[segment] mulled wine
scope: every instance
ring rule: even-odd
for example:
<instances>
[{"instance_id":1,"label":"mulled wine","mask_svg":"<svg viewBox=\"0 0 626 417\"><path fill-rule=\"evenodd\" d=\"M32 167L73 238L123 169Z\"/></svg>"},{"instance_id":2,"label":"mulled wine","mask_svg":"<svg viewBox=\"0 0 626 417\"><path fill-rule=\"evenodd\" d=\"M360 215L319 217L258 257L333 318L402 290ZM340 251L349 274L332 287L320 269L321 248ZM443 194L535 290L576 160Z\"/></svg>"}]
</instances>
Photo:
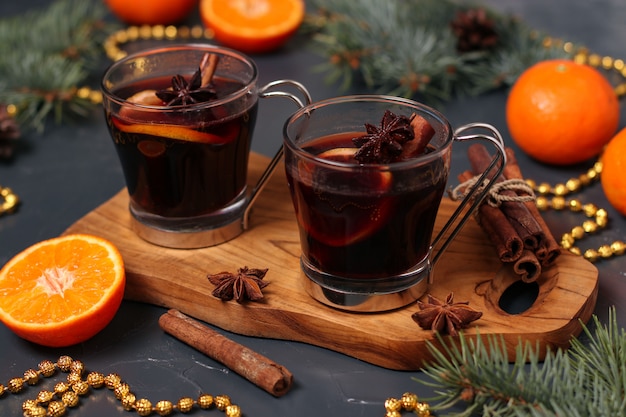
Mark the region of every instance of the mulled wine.
<instances>
[{"instance_id":1,"label":"mulled wine","mask_svg":"<svg viewBox=\"0 0 626 417\"><path fill-rule=\"evenodd\" d=\"M258 71L253 60L236 51L207 44L183 44L157 47L136 52L114 62L104 73L101 84L105 118L121 163L130 199L130 225L137 235L151 243L173 248L198 248L216 245L234 238L243 231L251 195L247 190L247 167L259 96L257 85Z\"/></svg>"},{"instance_id":2,"label":"mulled wine","mask_svg":"<svg viewBox=\"0 0 626 417\"><path fill-rule=\"evenodd\" d=\"M375 166L361 165L355 160L356 147L353 139L365 133L355 131L332 134L308 141L301 149L314 159L297 159L290 151L286 155L287 177L299 226L303 260L313 268L336 277L364 280L372 280L401 275L408 272L427 258L435 220L446 182L449 168L449 158L432 158L415 169L395 169L392 164ZM411 163L409 160L396 163L401 167Z\"/></svg>"},{"instance_id":3,"label":"mulled wine","mask_svg":"<svg viewBox=\"0 0 626 417\"><path fill-rule=\"evenodd\" d=\"M493 179L501 174L504 164L504 146L500 134L490 125L479 123L468 124L454 130L443 115L430 107L405 98L379 95L352 95L319 101L305 106L291 116L284 125L284 144L285 168L299 229L301 248L300 263L306 291L315 299L327 305L348 311L369 312L385 311L406 306L424 295L433 279L432 268L488 192ZM434 238L435 222L450 170L453 141L479 140L491 142L497 150L498 169L485 172L475 182L481 186L472 186Z\"/></svg>"},{"instance_id":4,"label":"mulled wine","mask_svg":"<svg viewBox=\"0 0 626 417\"><path fill-rule=\"evenodd\" d=\"M132 207L155 216L174 218L188 218L206 215L221 209L245 193L248 158L252 133L257 113L257 100L247 108L230 108L228 102L216 105L195 106L188 109L171 107L155 108L166 104L155 98L145 96L157 90L167 89L171 82L171 77L160 77L129 84L112 92L125 101L137 97L152 107L138 109L123 105L116 112L106 111L106 120L123 168ZM214 77L212 83L216 93L215 102L245 87L240 82L222 77Z\"/></svg>"}]
</instances>

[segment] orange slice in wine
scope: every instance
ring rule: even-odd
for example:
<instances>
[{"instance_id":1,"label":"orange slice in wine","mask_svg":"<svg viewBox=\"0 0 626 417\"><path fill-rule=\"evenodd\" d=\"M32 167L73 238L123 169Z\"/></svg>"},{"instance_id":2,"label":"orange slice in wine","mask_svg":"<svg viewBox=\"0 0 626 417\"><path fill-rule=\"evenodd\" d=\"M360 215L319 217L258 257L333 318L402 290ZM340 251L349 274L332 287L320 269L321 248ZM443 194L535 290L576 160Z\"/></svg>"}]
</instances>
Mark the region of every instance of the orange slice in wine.
<instances>
[{"instance_id":1,"label":"orange slice in wine","mask_svg":"<svg viewBox=\"0 0 626 417\"><path fill-rule=\"evenodd\" d=\"M378 191L378 192L386 190L391 184L392 176L391 172L384 170L377 170L372 167L372 171L364 172L362 176L365 182L366 181L370 183L372 190ZM354 157L359 148L350 148L346 147L344 148L333 148L325 151L318 155L319 158L341 162L352 163L357 163Z\"/></svg>"},{"instance_id":2,"label":"orange slice in wine","mask_svg":"<svg viewBox=\"0 0 626 417\"><path fill-rule=\"evenodd\" d=\"M232 134L224 136L220 136L205 132L201 132L181 125L158 123L137 122L138 116L133 117L133 113L138 115L139 111L133 109L129 106L122 106L120 113L121 118L113 118L113 122L116 128L123 132L148 135L191 142L218 144L224 144L236 139L236 132L231 132ZM131 103L153 106L164 106L163 101L156 96L156 90L152 90L148 89L137 92L126 100Z\"/></svg>"},{"instance_id":3,"label":"orange slice in wine","mask_svg":"<svg viewBox=\"0 0 626 417\"><path fill-rule=\"evenodd\" d=\"M166 124L134 123L127 123L119 119L113 119L113 122L117 129L124 132L131 133L149 135L165 138L173 139L192 142L216 144L225 144L235 139L235 135L219 136L185 127L178 125Z\"/></svg>"},{"instance_id":4,"label":"orange slice in wine","mask_svg":"<svg viewBox=\"0 0 626 417\"><path fill-rule=\"evenodd\" d=\"M319 204L330 205L339 214L334 219L314 212L315 207L307 207L298 211L298 220L301 224L313 238L330 246L346 246L357 242L369 236L378 230L384 225L391 214L391 199L385 198L384 194L387 192L392 182L392 173L388 171L373 169L360 172L344 173L348 176L346 180L358 185L360 197L353 198L362 200L364 191L370 189L372 195L369 206L354 202L349 195L335 195L331 192L326 193L323 189L318 190L318 194L324 202ZM358 148L333 148L318 154L320 158L339 162L356 163L354 156ZM299 166L300 181L311 187L315 182L315 168L303 163ZM348 226L348 223L358 222L358 226ZM339 181L343 172L336 175ZM340 220L341 216L346 216L345 221ZM340 229L347 229L341 234ZM303 217L311 215L308 220Z\"/></svg>"}]
</instances>

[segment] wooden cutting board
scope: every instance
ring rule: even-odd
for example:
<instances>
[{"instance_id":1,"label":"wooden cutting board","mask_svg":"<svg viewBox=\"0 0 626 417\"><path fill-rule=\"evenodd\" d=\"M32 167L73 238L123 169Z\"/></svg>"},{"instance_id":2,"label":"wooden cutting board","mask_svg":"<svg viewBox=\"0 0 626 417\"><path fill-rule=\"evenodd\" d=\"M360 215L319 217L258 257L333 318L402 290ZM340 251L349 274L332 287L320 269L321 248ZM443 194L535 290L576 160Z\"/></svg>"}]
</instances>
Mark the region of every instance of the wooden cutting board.
<instances>
[{"instance_id":1,"label":"wooden cutting board","mask_svg":"<svg viewBox=\"0 0 626 417\"><path fill-rule=\"evenodd\" d=\"M412 313L419 310L416 304L386 313L353 313L336 310L312 299L304 290L299 265L300 248L296 222L281 163L254 206L249 230L232 241L210 248L187 250L169 249L152 245L138 238L131 229L127 193L125 189L69 227L65 233L90 233L107 238L118 247L125 261L127 276L126 298L178 310L191 316L232 332L252 336L304 342L333 350L387 368L401 370L418 370L430 357L426 341L436 341L432 332L421 329L411 318ZM519 314L508 314L499 307L499 300L504 291L517 280L507 267L503 266L480 228L472 219L465 227L436 265L433 285L428 292L441 299L453 291L456 301L469 301L472 308L483 312L483 317L465 334L500 335L505 339L511 360L515 357L514 349L520 339L538 343L544 356L546 347L567 347L570 339L581 332L580 320L586 322L592 315L598 291L598 273L594 266L580 257L563 252L556 265L544 272L537 282L539 293L531 307ZM269 269L265 279L271 283L265 288L263 301L246 303L224 302L211 296L213 286L206 278L207 274L236 270L244 266ZM250 183L254 183L268 162L267 158L252 153L250 164ZM440 229L457 205L444 197L436 227Z\"/></svg>"}]
</instances>

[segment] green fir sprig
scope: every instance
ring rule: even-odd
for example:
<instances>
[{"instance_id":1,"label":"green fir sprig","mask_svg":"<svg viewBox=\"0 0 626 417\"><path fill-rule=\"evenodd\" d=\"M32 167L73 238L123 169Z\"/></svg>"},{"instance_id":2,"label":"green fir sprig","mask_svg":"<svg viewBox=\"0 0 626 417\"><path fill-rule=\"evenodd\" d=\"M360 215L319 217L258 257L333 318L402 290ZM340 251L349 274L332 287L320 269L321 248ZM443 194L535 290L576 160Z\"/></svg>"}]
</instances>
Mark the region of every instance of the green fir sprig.
<instances>
[{"instance_id":1,"label":"green fir sprig","mask_svg":"<svg viewBox=\"0 0 626 417\"><path fill-rule=\"evenodd\" d=\"M21 15L0 20L0 105L14 105L17 110L16 117L21 126L28 128L42 129L49 114L54 114L56 121L60 122L69 117L85 116L95 104L88 99L75 94L77 88L91 82L90 76L100 63L103 55L102 43L112 28L103 19L107 11L103 2L90 0L57 0L45 9L31 11Z\"/></svg>"},{"instance_id":2,"label":"green fir sprig","mask_svg":"<svg viewBox=\"0 0 626 417\"><path fill-rule=\"evenodd\" d=\"M511 365L504 340L496 336L478 336L472 339L461 334L458 344L442 341L443 347L429 346L434 358L433 362L425 366L424 372L431 379L418 381L434 388L438 396L428 400L438 415L452 407L465 407L464 411L447 414L458 417L482 416L517 417L577 417L600 416L613 417L626 415L626 332L618 326L615 309L610 308L608 324L603 325L595 315L593 319L593 331L584 324L583 329L586 340L572 339L570 348L548 351L542 363L539 358L538 347L520 341L516 348L515 359Z\"/></svg>"},{"instance_id":3,"label":"green fir sprig","mask_svg":"<svg viewBox=\"0 0 626 417\"><path fill-rule=\"evenodd\" d=\"M329 60L317 69L327 73L327 82L339 82L344 89L359 84L381 93L412 97L418 96L432 104L440 103L459 95L476 95L512 84L519 74L534 63L549 58L571 58L573 53L557 46L544 46L544 36L534 31L517 18L497 13L483 6L451 0L312 0L315 11L309 14L306 29L312 32L315 46ZM494 47L464 52L457 51L457 38L450 27L458 13L479 8L485 10L498 38Z\"/></svg>"}]
</instances>

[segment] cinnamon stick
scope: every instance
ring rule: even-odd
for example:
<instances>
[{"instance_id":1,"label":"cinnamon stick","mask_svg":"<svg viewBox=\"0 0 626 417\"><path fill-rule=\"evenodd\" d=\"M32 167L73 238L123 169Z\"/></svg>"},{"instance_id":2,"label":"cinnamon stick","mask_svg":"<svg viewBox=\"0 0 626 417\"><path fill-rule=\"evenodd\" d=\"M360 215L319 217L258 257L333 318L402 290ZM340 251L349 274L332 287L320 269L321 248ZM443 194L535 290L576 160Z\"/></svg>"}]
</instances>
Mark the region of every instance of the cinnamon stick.
<instances>
[{"instance_id":1,"label":"cinnamon stick","mask_svg":"<svg viewBox=\"0 0 626 417\"><path fill-rule=\"evenodd\" d=\"M477 218L478 223L495 247L497 255L502 262L513 262L521 256L523 249L523 243L517 232L508 220L503 212L497 207L490 206L489 204L481 204L478 209ZM469 171L465 171L457 177L462 184L475 176Z\"/></svg>"},{"instance_id":2,"label":"cinnamon stick","mask_svg":"<svg viewBox=\"0 0 626 417\"><path fill-rule=\"evenodd\" d=\"M160 317L159 324L164 331L225 365L232 370L274 396L279 397L287 393L292 386L293 376L287 369L264 356L224 336L177 310L171 309Z\"/></svg>"},{"instance_id":3,"label":"cinnamon stick","mask_svg":"<svg viewBox=\"0 0 626 417\"><path fill-rule=\"evenodd\" d=\"M516 260L513 264L513 270L524 282L529 283L534 282L541 274L542 269L541 264L538 259L535 253L531 250L525 249L519 259Z\"/></svg>"},{"instance_id":4,"label":"cinnamon stick","mask_svg":"<svg viewBox=\"0 0 626 417\"><path fill-rule=\"evenodd\" d=\"M524 243L524 247L533 250L539 247L545 237L544 231L530 212L527 206L518 202L502 202L500 207L517 232ZM492 158L485 146L481 144L472 144L468 150L468 155L474 175L480 175L486 170L491 162ZM513 197L517 196L516 192L512 190L504 190L500 194ZM493 181L499 182L503 182L505 177L501 176Z\"/></svg>"},{"instance_id":5,"label":"cinnamon stick","mask_svg":"<svg viewBox=\"0 0 626 417\"><path fill-rule=\"evenodd\" d=\"M538 209L534 201L529 202L524 202L524 204L543 230L544 235L540 245L535 252L543 267L553 264L561 252L560 246L554 237ZM507 163L504 169L503 174L506 179L524 179L513 149L508 147L505 150L507 158Z\"/></svg>"},{"instance_id":6,"label":"cinnamon stick","mask_svg":"<svg viewBox=\"0 0 626 417\"><path fill-rule=\"evenodd\" d=\"M201 86L204 87L208 86L211 82L213 76L218 64L219 60L219 55L215 54L206 53L203 57L200 64L201 76L202 77Z\"/></svg>"}]
</instances>

